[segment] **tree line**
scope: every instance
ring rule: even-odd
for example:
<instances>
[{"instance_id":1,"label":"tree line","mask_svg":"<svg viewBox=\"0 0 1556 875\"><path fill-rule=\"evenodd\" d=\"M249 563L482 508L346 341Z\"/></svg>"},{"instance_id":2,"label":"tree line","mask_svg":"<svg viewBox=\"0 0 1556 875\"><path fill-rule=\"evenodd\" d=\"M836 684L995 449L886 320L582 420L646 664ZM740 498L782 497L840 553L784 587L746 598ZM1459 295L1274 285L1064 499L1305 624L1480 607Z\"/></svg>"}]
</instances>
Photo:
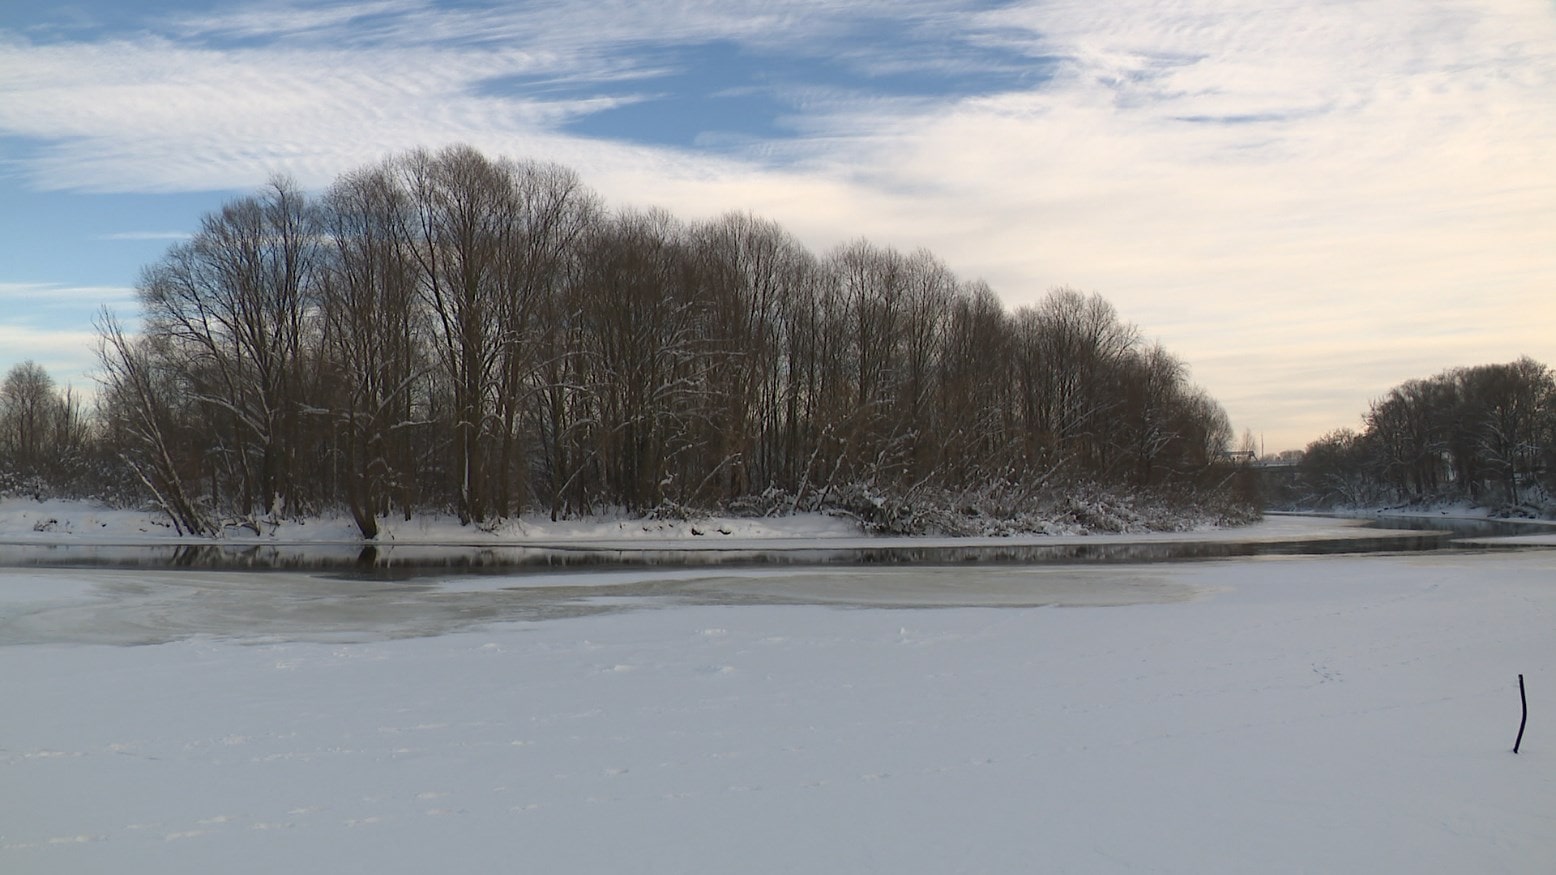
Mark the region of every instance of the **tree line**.
<instances>
[{"instance_id":1,"label":"tree line","mask_svg":"<svg viewBox=\"0 0 1556 875\"><path fill-rule=\"evenodd\" d=\"M1299 465L1301 498L1309 504L1368 506L1393 503L1456 500L1512 506L1539 501L1556 494L1556 380L1547 366L1526 356L1510 363L1450 369L1429 378L1407 380L1370 404L1362 430L1336 429L1308 446Z\"/></svg>"},{"instance_id":2,"label":"tree line","mask_svg":"<svg viewBox=\"0 0 1556 875\"><path fill-rule=\"evenodd\" d=\"M413 151L346 174L316 197L282 177L204 217L197 232L144 270L138 286L142 328L134 335L103 313L96 433L109 458L186 533L211 533L226 525L345 509L369 539L387 515L451 509L466 523L483 524L537 510L558 518L618 508L638 514L703 509L766 513L840 506L887 525L934 506L944 513L1012 509L1036 495L1084 482L1134 492L1216 494L1231 429L1220 405L1189 382L1184 364L1124 321L1102 297L1059 287L1037 304L1008 312L986 283L962 280L927 250L906 253L861 239L815 255L774 222L740 212L689 223L658 209L609 209L572 171L555 164L491 158L468 146Z\"/></svg>"},{"instance_id":3,"label":"tree line","mask_svg":"<svg viewBox=\"0 0 1556 875\"><path fill-rule=\"evenodd\" d=\"M30 359L12 367L0 382L0 463L0 495L11 493L29 493L40 496L45 492L81 489L91 479L88 455L94 449L89 417L73 389L59 387L43 367Z\"/></svg>"}]
</instances>

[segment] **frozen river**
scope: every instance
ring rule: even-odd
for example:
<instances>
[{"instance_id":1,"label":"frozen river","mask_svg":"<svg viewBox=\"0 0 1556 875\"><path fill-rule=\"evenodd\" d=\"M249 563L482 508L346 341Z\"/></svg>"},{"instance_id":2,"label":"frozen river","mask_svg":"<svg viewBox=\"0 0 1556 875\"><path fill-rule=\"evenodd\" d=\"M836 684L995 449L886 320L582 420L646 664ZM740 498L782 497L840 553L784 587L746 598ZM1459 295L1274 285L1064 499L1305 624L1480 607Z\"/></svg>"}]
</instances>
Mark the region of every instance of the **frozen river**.
<instances>
[{"instance_id":1,"label":"frozen river","mask_svg":"<svg viewBox=\"0 0 1556 875\"><path fill-rule=\"evenodd\" d=\"M1556 551L1357 532L1330 520L1275 520L1234 541L1224 534L1087 540L1094 553L1039 563L991 553L912 564L896 553L811 566L803 550L856 550L853 544L758 544L673 565L626 561L674 545L562 545L561 553L603 548L621 554L596 564L439 567L415 563L230 570L55 562L0 569L0 872L11 873L271 873L280 871L817 872L1538 872L1556 858L1556 733L1546 721L1556 679ZM1509 752L1518 722L1517 675L1527 675L1534 714L1520 755ZM1158 551L1207 544L1200 558L1161 562ZM1150 562L1120 552L1131 539Z\"/></svg>"},{"instance_id":2,"label":"frozen river","mask_svg":"<svg viewBox=\"0 0 1556 875\"><path fill-rule=\"evenodd\" d=\"M0 545L0 594L0 644L159 644L197 635L247 641L364 641L445 634L493 623L539 620L669 606L812 605L890 608L973 607L1094 607L1175 602L1193 598L1201 591L1170 569L1173 562L1244 557L1429 552L1484 548L1457 540L1470 535L1498 537L1516 531L1503 523L1381 528L1318 518L1289 518L1246 531L1047 539L832 539L828 542L775 539L716 545L602 542L493 547L429 545L377 548L346 544L208 545Z\"/></svg>"},{"instance_id":3,"label":"frozen river","mask_svg":"<svg viewBox=\"0 0 1556 875\"><path fill-rule=\"evenodd\" d=\"M691 605L741 606L799 604L868 607L974 607L1098 606L1169 602L1192 598L1195 588L1146 567L844 567L729 570L706 569L467 575L436 574L389 580L318 572L36 568L24 574L0 572L0 644L162 644L198 635L244 641L366 641L447 634L490 624Z\"/></svg>"}]
</instances>

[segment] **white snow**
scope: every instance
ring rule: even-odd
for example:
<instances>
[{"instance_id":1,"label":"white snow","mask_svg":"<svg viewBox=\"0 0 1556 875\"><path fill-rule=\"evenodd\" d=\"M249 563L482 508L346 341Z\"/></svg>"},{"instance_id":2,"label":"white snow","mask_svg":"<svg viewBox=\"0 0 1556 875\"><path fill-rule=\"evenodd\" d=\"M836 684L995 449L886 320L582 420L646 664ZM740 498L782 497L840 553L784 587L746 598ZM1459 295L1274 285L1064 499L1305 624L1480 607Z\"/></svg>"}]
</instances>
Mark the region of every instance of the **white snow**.
<instances>
[{"instance_id":1,"label":"white snow","mask_svg":"<svg viewBox=\"0 0 1556 875\"><path fill-rule=\"evenodd\" d=\"M557 521L533 516L502 523L490 529L461 525L453 516L423 515L408 521L384 518L378 546L504 546L693 551L735 551L799 549L856 549L895 545L976 547L989 545L1241 541L1260 542L1352 537L1365 521L1294 515L1272 515L1250 526L1167 532L967 537L887 536L865 534L857 521L818 512L771 518L715 518L695 520L653 520L605 517ZM152 544L209 544L211 539L179 537L159 513L144 510L110 509L85 502L52 499L41 501L13 497L0 499L0 544L28 545L129 546ZM359 545L363 543L354 524L344 516L266 525L260 535L247 528L228 529L217 544Z\"/></svg>"},{"instance_id":2,"label":"white snow","mask_svg":"<svg viewBox=\"0 0 1556 875\"><path fill-rule=\"evenodd\" d=\"M544 516L528 516L486 528L463 525L450 515L422 514L408 521L392 516L381 520L380 545L527 545L615 543L650 546L657 542L674 543L678 548L706 543L832 539L863 536L855 521L821 514L801 514L777 518L683 520L648 520L609 515L579 520L552 521ZM0 544L56 543L133 545L151 543L209 543L209 539L180 537L161 513L146 510L109 508L75 500L0 497ZM349 517L337 516L308 520L261 524L261 532L237 526L223 531L222 544L362 544L359 531Z\"/></svg>"},{"instance_id":3,"label":"white snow","mask_svg":"<svg viewBox=\"0 0 1556 875\"><path fill-rule=\"evenodd\" d=\"M605 873L953 872L1436 873L1548 871L1556 857L1556 723L1556 551L1241 559L1143 565L717 570L457 577L378 582L291 573L0 568L0 873L536 872ZM1518 673L1527 678L1532 711L1521 754L1510 753L1519 722ZM1331 520L1271 520L1271 538L1332 526Z\"/></svg>"}]
</instances>

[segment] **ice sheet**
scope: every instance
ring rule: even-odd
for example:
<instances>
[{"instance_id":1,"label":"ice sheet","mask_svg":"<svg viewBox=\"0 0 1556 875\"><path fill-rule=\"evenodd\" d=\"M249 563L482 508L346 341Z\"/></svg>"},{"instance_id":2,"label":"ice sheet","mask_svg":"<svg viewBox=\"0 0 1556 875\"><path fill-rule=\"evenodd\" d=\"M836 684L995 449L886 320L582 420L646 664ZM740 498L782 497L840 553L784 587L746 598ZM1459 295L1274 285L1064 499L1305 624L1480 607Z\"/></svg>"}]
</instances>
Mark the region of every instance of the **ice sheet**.
<instances>
[{"instance_id":1,"label":"ice sheet","mask_svg":"<svg viewBox=\"0 0 1556 875\"><path fill-rule=\"evenodd\" d=\"M1101 608L975 607L915 608L811 604L822 581L789 574L685 578L727 597L735 583L765 591L751 601L634 595L631 585L591 585L592 598L650 608L509 621L460 614L488 597L559 599L550 585L519 593L335 580L308 601L308 576L242 575L223 591L205 576L99 585L98 573L3 572L4 611L68 602L104 621L143 598L162 608L130 612L169 643L133 648L54 640L0 647L0 870L10 875L79 872L168 875L297 871L679 873L879 872L1538 872L1556 858L1556 744L1540 716L1556 684L1556 553L1539 552L1243 559L1140 567L1139 584L1198 592L1189 600ZM269 603L268 622L307 632L267 640L224 618L234 605L247 620ZM1521 755L1511 754L1523 672L1534 710ZM864 575L872 600L891 575ZM1013 573L988 591L1029 584Z\"/></svg>"}]
</instances>

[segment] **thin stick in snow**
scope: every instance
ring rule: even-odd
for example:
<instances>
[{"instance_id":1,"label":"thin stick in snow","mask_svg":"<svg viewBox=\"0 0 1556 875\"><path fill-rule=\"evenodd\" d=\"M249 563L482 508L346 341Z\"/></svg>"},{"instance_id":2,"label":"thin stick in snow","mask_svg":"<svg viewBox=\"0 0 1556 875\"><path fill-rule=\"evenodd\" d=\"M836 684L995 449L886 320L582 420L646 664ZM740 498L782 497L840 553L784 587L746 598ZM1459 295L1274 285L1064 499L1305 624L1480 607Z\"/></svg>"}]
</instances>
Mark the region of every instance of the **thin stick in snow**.
<instances>
[{"instance_id":1,"label":"thin stick in snow","mask_svg":"<svg viewBox=\"0 0 1556 875\"><path fill-rule=\"evenodd\" d=\"M1527 701L1525 691L1523 674L1519 674L1519 682L1520 696L1522 708L1522 716L1518 733L1513 752L1518 754L1527 720Z\"/></svg>"}]
</instances>

